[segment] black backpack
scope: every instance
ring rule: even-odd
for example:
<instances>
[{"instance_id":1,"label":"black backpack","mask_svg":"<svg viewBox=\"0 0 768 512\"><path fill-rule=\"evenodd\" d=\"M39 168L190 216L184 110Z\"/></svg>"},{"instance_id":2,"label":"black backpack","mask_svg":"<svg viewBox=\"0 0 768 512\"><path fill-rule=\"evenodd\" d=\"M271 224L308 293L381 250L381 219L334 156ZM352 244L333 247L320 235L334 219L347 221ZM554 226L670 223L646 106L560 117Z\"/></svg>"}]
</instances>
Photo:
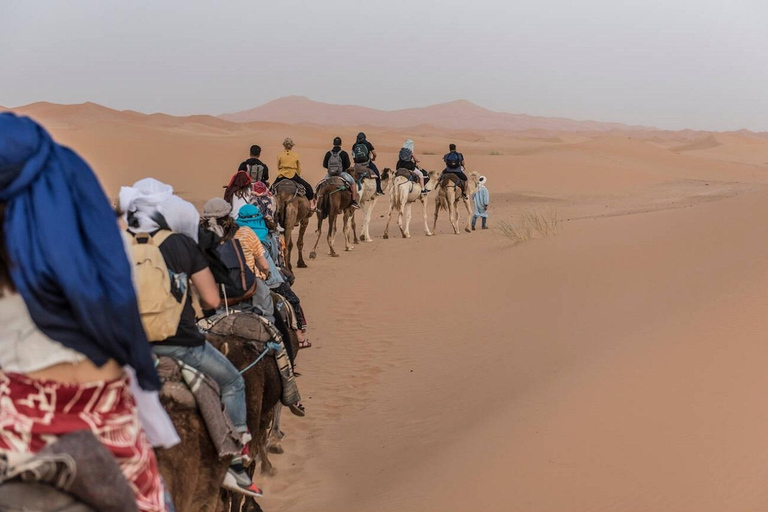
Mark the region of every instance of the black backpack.
<instances>
[{"instance_id":1,"label":"black backpack","mask_svg":"<svg viewBox=\"0 0 768 512\"><path fill-rule=\"evenodd\" d=\"M353 147L353 151L354 159L355 163L366 163L370 160L369 150L367 144L362 142L356 143Z\"/></svg>"},{"instance_id":2,"label":"black backpack","mask_svg":"<svg viewBox=\"0 0 768 512\"><path fill-rule=\"evenodd\" d=\"M445 161L448 168L455 169L459 168L461 164L462 157L460 153L456 152L451 152L445 156Z\"/></svg>"},{"instance_id":3,"label":"black backpack","mask_svg":"<svg viewBox=\"0 0 768 512\"><path fill-rule=\"evenodd\" d=\"M238 240L232 239L216 248L221 261L227 266L229 276L234 284L233 286L224 285L226 301L227 305L233 305L248 299L252 297L255 293L258 282L255 275L252 270L247 267L243 250Z\"/></svg>"}]
</instances>

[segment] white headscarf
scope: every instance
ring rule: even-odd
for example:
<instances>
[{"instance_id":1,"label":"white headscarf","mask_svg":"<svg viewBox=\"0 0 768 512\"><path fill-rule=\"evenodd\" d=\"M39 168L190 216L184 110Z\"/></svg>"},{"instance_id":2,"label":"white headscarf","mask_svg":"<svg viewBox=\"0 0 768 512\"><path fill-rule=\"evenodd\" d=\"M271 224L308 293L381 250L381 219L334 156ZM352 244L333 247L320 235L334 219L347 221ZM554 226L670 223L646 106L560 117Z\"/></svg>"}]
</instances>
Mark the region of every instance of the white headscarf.
<instances>
[{"instance_id":1,"label":"white headscarf","mask_svg":"<svg viewBox=\"0 0 768 512\"><path fill-rule=\"evenodd\" d=\"M481 185L485 185L487 182L487 178L484 176L480 176L479 179L479 184Z\"/></svg>"},{"instance_id":2,"label":"white headscarf","mask_svg":"<svg viewBox=\"0 0 768 512\"><path fill-rule=\"evenodd\" d=\"M414 144L412 139L407 139L404 144L403 147L404 149L408 149L409 150L413 153L414 148Z\"/></svg>"},{"instance_id":3,"label":"white headscarf","mask_svg":"<svg viewBox=\"0 0 768 512\"><path fill-rule=\"evenodd\" d=\"M131 187L122 187L119 194L119 204L131 232L138 233L150 233L156 231L161 227L157 220L158 214L162 216L170 229L174 232L186 235L197 242L198 236L199 215L195 207L190 203L173 194L173 187L152 178L147 178L138 181Z\"/></svg>"}]
</instances>

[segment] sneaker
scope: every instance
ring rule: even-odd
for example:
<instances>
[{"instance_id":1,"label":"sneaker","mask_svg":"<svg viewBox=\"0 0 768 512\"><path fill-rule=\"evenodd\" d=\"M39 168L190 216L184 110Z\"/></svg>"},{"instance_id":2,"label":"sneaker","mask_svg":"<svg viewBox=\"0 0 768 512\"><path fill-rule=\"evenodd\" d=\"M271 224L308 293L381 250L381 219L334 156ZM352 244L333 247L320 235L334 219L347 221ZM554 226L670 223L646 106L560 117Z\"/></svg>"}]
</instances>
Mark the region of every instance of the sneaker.
<instances>
[{"instance_id":1,"label":"sneaker","mask_svg":"<svg viewBox=\"0 0 768 512\"><path fill-rule=\"evenodd\" d=\"M292 404L288 406L291 412L295 415L299 417L304 417L306 413L304 406L299 402L300 403Z\"/></svg>"},{"instance_id":2,"label":"sneaker","mask_svg":"<svg viewBox=\"0 0 768 512\"><path fill-rule=\"evenodd\" d=\"M477 227L473 226L471 227L472 231L476 230L476 228Z\"/></svg>"},{"instance_id":3,"label":"sneaker","mask_svg":"<svg viewBox=\"0 0 768 512\"><path fill-rule=\"evenodd\" d=\"M377 190L376 195L384 196L386 194L382 191L378 191Z\"/></svg>"},{"instance_id":4,"label":"sneaker","mask_svg":"<svg viewBox=\"0 0 768 512\"><path fill-rule=\"evenodd\" d=\"M429 190L427 189L422 189L421 194L424 195L428 194L429 192Z\"/></svg>"},{"instance_id":5,"label":"sneaker","mask_svg":"<svg viewBox=\"0 0 768 512\"><path fill-rule=\"evenodd\" d=\"M360 209L360 205L356 202L354 200L351 204L351 208L352 207L355 209Z\"/></svg>"},{"instance_id":6,"label":"sneaker","mask_svg":"<svg viewBox=\"0 0 768 512\"><path fill-rule=\"evenodd\" d=\"M262 497L263 495L262 491L256 486L241 464L236 464L229 467L222 485L223 488L249 496L256 498L257 497Z\"/></svg>"}]
</instances>

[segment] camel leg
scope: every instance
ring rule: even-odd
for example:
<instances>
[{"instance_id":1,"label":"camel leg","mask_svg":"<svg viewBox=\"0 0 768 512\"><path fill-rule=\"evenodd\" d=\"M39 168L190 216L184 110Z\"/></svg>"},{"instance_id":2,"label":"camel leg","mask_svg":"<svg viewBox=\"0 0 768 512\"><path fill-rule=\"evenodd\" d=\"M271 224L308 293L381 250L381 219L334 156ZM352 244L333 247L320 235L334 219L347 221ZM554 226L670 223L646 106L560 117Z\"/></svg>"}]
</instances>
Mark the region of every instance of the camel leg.
<instances>
[{"instance_id":1,"label":"camel leg","mask_svg":"<svg viewBox=\"0 0 768 512\"><path fill-rule=\"evenodd\" d=\"M383 236L384 239L388 239L388 230L390 223L394 206L394 205L391 201L387 217L387 221L385 226L385 230Z\"/></svg>"},{"instance_id":2,"label":"camel leg","mask_svg":"<svg viewBox=\"0 0 768 512\"><path fill-rule=\"evenodd\" d=\"M468 199L464 199L463 202L466 208L467 212L467 221L465 226L465 230L467 233L471 233L471 218L472 216L470 204L470 200Z\"/></svg>"},{"instance_id":3,"label":"camel leg","mask_svg":"<svg viewBox=\"0 0 768 512\"><path fill-rule=\"evenodd\" d=\"M427 212L428 206L428 202L426 198L422 198L421 200L423 207L423 217L425 228L426 237L427 236L432 236L433 233L430 230L428 224L428 217Z\"/></svg>"},{"instance_id":4,"label":"camel leg","mask_svg":"<svg viewBox=\"0 0 768 512\"><path fill-rule=\"evenodd\" d=\"M284 235L286 240L286 264L289 270L293 269L291 264L292 258L293 240L292 236L293 224L285 226L285 231Z\"/></svg>"},{"instance_id":5,"label":"camel leg","mask_svg":"<svg viewBox=\"0 0 768 512\"><path fill-rule=\"evenodd\" d=\"M353 250L354 246L352 244L352 225L354 218L354 209L350 213L349 209L345 209L343 213L343 218L344 226L343 231L345 243L345 250L349 251Z\"/></svg>"},{"instance_id":6,"label":"camel leg","mask_svg":"<svg viewBox=\"0 0 768 512\"><path fill-rule=\"evenodd\" d=\"M351 231L354 237L354 242L355 244L359 244L359 243L362 239L363 232L361 230L361 237L359 240L358 238L356 230L356 223L354 213L351 220ZM346 228L342 230L346 233Z\"/></svg>"},{"instance_id":7,"label":"camel leg","mask_svg":"<svg viewBox=\"0 0 768 512\"><path fill-rule=\"evenodd\" d=\"M398 226L400 230L402 238L406 238L406 234L404 222L405 220L405 215L406 203L401 203L398 209Z\"/></svg>"},{"instance_id":8,"label":"camel leg","mask_svg":"<svg viewBox=\"0 0 768 512\"><path fill-rule=\"evenodd\" d=\"M433 228L432 230L435 235L436 233L436 227L438 219L440 208L440 202L439 197L438 197L435 202L435 210L434 215Z\"/></svg>"},{"instance_id":9,"label":"camel leg","mask_svg":"<svg viewBox=\"0 0 768 512\"><path fill-rule=\"evenodd\" d=\"M298 236L297 244L298 252L298 260L297 264L298 268L308 268L303 258L304 236L309 224L309 218L306 218L301 221L300 228Z\"/></svg>"},{"instance_id":10,"label":"camel leg","mask_svg":"<svg viewBox=\"0 0 768 512\"><path fill-rule=\"evenodd\" d=\"M271 427L269 431L268 439L266 444L266 448L269 453L280 454L284 453L284 450L282 446L281 441L284 435L280 429L281 417L281 413L283 408L281 403L278 403L274 409L274 413Z\"/></svg>"},{"instance_id":11,"label":"camel leg","mask_svg":"<svg viewBox=\"0 0 768 512\"><path fill-rule=\"evenodd\" d=\"M362 230L362 235L361 239L367 242L371 242L373 241L370 235L369 228L373 211L378 198L375 195L372 200L370 200L364 209L364 222Z\"/></svg>"},{"instance_id":12,"label":"camel leg","mask_svg":"<svg viewBox=\"0 0 768 512\"><path fill-rule=\"evenodd\" d=\"M404 238L410 238L410 225L412 213L412 203L408 202L405 207L406 212L405 215L405 231L403 235Z\"/></svg>"},{"instance_id":13,"label":"camel leg","mask_svg":"<svg viewBox=\"0 0 768 512\"><path fill-rule=\"evenodd\" d=\"M333 212L329 217L329 227L328 231L327 240L329 246L330 252L331 257L339 257L334 248L336 231L337 213Z\"/></svg>"},{"instance_id":14,"label":"camel leg","mask_svg":"<svg viewBox=\"0 0 768 512\"><path fill-rule=\"evenodd\" d=\"M322 234L322 215L319 211L317 214L318 222L318 226L316 232L317 236L316 241L312 250L309 255L310 259L316 259L317 254L316 253L317 247Z\"/></svg>"}]
</instances>

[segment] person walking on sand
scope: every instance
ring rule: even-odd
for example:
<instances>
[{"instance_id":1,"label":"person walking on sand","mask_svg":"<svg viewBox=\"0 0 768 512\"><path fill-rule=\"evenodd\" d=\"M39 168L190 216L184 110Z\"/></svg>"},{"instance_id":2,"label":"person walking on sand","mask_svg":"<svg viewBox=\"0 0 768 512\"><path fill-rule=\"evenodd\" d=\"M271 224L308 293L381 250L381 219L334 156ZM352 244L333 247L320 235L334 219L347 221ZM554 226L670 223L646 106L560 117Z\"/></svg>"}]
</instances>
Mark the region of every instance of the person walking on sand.
<instances>
[{"instance_id":1,"label":"person walking on sand","mask_svg":"<svg viewBox=\"0 0 768 512\"><path fill-rule=\"evenodd\" d=\"M315 210L315 199L313 187L301 177L301 170L300 157L297 153L293 151L294 143L291 138L286 138L283 142L284 151L279 154L277 162L278 170L277 177L274 182L273 187L282 180L288 179L304 186L307 199L310 201L310 209Z\"/></svg>"},{"instance_id":2,"label":"person walking on sand","mask_svg":"<svg viewBox=\"0 0 768 512\"><path fill-rule=\"evenodd\" d=\"M359 210L357 185L355 182L353 176L346 171L352 166L348 152L341 149L342 139L336 136L333 141L333 148L326 153L323 162L323 167L328 171L324 180L332 176L340 176L349 184L352 195L352 207Z\"/></svg>"},{"instance_id":3,"label":"person walking on sand","mask_svg":"<svg viewBox=\"0 0 768 512\"><path fill-rule=\"evenodd\" d=\"M250 158L241 163L237 171L246 171L254 183L261 182L268 186L269 186L269 170L267 165L260 160L261 151L261 147L257 145L252 145L250 148Z\"/></svg>"},{"instance_id":4,"label":"person walking on sand","mask_svg":"<svg viewBox=\"0 0 768 512\"><path fill-rule=\"evenodd\" d=\"M457 175L462 181L460 187L462 191L462 198L467 199L466 190L466 183L468 179L464 172L465 166L463 154L458 152L455 144L451 143L449 146L449 153L445 155L443 159L447 167L443 170L443 174L450 173Z\"/></svg>"},{"instance_id":5,"label":"person walking on sand","mask_svg":"<svg viewBox=\"0 0 768 512\"><path fill-rule=\"evenodd\" d=\"M480 176L477 190L473 195L474 212L471 223L472 225L472 230L476 230L476 222L478 218L482 218L482 229L487 229L487 223L488 215L487 211L489 206L489 193L486 187L487 180L485 176Z\"/></svg>"}]
</instances>

